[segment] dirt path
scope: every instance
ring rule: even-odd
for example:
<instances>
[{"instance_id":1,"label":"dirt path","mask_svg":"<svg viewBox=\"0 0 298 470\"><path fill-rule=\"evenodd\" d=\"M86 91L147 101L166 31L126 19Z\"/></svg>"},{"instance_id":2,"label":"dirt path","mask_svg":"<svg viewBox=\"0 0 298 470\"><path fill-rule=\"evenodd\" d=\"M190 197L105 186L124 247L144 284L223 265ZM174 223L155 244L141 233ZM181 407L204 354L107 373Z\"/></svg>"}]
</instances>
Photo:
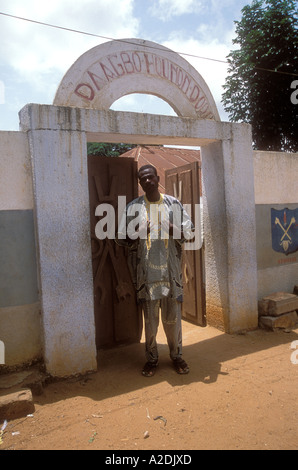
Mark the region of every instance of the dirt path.
<instances>
[{"instance_id":1,"label":"dirt path","mask_svg":"<svg viewBox=\"0 0 298 470\"><path fill-rule=\"evenodd\" d=\"M79 380L70 380L48 385L41 396L35 398L35 411L33 416L9 422L0 449L31 450L81 449L94 450L185 450L208 449L298 449L298 365L291 363L291 343L298 340L298 329L288 333L282 331L270 332L260 330L243 335L226 335L210 327L203 329L184 323L184 356L191 368L189 376L178 376L171 366L163 332L159 333L160 353L160 365L154 378L143 378L140 371L144 362L144 344L122 347L108 351L101 351L99 355L99 372Z\"/></svg>"}]
</instances>

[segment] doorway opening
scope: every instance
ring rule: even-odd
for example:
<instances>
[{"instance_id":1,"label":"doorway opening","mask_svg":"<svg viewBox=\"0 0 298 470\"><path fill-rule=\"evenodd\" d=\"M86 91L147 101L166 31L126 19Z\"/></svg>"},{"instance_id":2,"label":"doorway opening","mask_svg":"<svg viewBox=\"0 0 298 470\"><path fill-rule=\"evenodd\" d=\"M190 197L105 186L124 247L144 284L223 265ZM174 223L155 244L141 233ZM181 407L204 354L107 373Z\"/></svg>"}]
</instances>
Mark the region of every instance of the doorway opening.
<instances>
[{"instance_id":1,"label":"doorway opening","mask_svg":"<svg viewBox=\"0 0 298 470\"><path fill-rule=\"evenodd\" d=\"M151 145L88 142L88 160L91 236L93 276L94 286L94 308L97 350L114 347L118 345L140 342L143 327L141 307L137 302L128 261L129 251L109 239L100 240L96 237L95 228L97 223L105 217L107 213L96 215L96 208L101 204L111 204L115 211L116 231L118 219L118 196L125 196L126 204L143 193L137 181L137 169L144 164L150 163L155 166L161 178L159 191L175 196L182 204L192 206L202 203L200 148ZM199 326L206 326L204 263L203 247L199 250L183 252L182 268L184 289L184 300L182 310L183 319ZM191 215L194 222L194 211Z\"/></svg>"}]
</instances>

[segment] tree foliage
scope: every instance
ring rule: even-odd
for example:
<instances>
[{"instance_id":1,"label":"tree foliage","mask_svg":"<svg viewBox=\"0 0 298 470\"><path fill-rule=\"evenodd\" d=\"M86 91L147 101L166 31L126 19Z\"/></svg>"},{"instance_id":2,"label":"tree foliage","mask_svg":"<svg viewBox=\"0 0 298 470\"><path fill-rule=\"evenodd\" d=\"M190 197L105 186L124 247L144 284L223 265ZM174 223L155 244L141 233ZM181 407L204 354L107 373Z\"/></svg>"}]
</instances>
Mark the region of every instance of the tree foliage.
<instances>
[{"instance_id":1,"label":"tree foliage","mask_svg":"<svg viewBox=\"0 0 298 470\"><path fill-rule=\"evenodd\" d=\"M298 5L296 0L254 0L251 5L245 6L242 11L242 19L236 22L236 37L233 42L238 48L230 52L228 59L229 64L228 75L224 87L223 104L231 120L246 122L252 124L254 147L260 150L285 151L298 151L298 105L294 105L291 101L291 85L294 80L298 80Z\"/></svg>"},{"instance_id":2,"label":"tree foliage","mask_svg":"<svg viewBox=\"0 0 298 470\"><path fill-rule=\"evenodd\" d=\"M104 156L113 157L117 157L137 146L135 145L130 144L114 143L88 143L87 146L87 151L88 155Z\"/></svg>"}]
</instances>

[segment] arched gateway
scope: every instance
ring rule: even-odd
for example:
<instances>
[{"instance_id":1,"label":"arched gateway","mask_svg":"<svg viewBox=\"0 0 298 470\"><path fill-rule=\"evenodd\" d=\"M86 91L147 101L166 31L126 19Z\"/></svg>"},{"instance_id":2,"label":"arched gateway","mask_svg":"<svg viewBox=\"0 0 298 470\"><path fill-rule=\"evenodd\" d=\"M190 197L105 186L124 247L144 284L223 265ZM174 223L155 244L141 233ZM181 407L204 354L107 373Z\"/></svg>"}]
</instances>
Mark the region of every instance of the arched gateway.
<instances>
[{"instance_id":1,"label":"arched gateway","mask_svg":"<svg viewBox=\"0 0 298 470\"><path fill-rule=\"evenodd\" d=\"M250 126L244 124L224 123L220 121L214 100L206 84L198 72L176 53L160 45L138 39L109 42L94 48L82 55L67 72L58 89L53 105L28 104L20 112L20 129L28 135L32 160L35 207L35 216L39 266L43 332L44 338L44 358L48 372L55 376L66 376L97 369L96 357L91 250L87 161L87 141L153 144L201 145L204 219L204 237L207 317L212 324L217 324L229 333L257 327L257 279L254 185L251 132ZM130 93L154 94L169 103L177 113L178 117L116 112L109 110L114 101Z\"/></svg>"},{"instance_id":2,"label":"arched gateway","mask_svg":"<svg viewBox=\"0 0 298 470\"><path fill-rule=\"evenodd\" d=\"M56 105L69 106L108 110L115 101L124 96L133 93L152 94L165 100L175 111L179 116L220 120L214 100L205 82L201 76L189 63L176 53L167 48L155 43L138 39L126 39L119 41L112 41L96 47L83 54L72 66L64 77L57 91L54 103Z\"/></svg>"}]
</instances>

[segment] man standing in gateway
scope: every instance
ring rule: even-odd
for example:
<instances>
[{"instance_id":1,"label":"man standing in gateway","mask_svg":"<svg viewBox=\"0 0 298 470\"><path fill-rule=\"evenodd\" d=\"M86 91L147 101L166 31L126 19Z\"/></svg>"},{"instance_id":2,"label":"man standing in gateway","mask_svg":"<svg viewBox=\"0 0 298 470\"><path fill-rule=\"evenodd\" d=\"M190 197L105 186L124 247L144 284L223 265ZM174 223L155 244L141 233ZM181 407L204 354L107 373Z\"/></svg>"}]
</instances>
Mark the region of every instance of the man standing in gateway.
<instances>
[{"instance_id":1,"label":"man standing in gateway","mask_svg":"<svg viewBox=\"0 0 298 470\"><path fill-rule=\"evenodd\" d=\"M183 298L182 273L181 262L182 246L185 241L194 238L194 227L187 213L178 199L168 195L164 195L159 192L159 178L156 168L151 165L144 165L138 171L139 182L145 194L129 203L118 230L116 243L129 247L133 269L132 273L138 301L142 304L145 326L145 348L146 362L141 373L147 377L152 377L155 373L158 363L158 351L156 337L159 324L159 310L161 310L161 317L169 348L171 358L176 372L180 374L189 374L189 367L182 357L182 340L181 309Z\"/></svg>"}]
</instances>

